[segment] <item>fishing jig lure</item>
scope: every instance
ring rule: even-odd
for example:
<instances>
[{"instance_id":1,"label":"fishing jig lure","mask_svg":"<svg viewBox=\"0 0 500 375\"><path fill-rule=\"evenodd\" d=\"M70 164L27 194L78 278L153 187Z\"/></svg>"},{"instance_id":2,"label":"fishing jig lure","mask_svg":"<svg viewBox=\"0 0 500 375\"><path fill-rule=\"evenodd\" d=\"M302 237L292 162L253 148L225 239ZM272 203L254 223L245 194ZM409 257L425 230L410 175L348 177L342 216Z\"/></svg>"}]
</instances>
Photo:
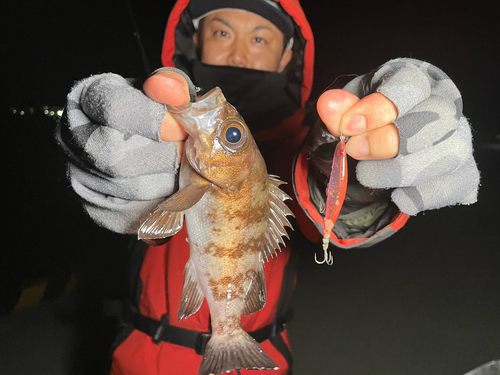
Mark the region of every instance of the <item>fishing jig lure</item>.
<instances>
[{"instance_id":1,"label":"fishing jig lure","mask_svg":"<svg viewBox=\"0 0 500 375\"><path fill-rule=\"evenodd\" d=\"M344 136L341 135L338 143L335 149L331 172L327 188L326 205L326 209L325 213L322 246L324 253L324 260L320 261L315 257L316 263L321 264L325 263L329 265L333 265L333 256L328 250L331 231L339 215L346 195L348 174L347 165L347 156L345 150L346 141Z\"/></svg>"}]
</instances>

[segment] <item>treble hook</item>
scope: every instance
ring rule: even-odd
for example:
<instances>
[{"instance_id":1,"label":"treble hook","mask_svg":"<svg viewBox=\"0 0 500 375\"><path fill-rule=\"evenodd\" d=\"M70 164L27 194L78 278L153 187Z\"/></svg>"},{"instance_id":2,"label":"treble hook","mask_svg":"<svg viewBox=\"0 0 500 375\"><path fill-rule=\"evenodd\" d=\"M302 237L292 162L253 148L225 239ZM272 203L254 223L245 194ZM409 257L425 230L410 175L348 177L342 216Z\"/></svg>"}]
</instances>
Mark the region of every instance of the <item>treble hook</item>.
<instances>
[{"instance_id":1,"label":"treble hook","mask_svg":"<svg viewBox=\"0 0 500 375\"><path fill-rule=\"evenodd\" d=\"M321 264L325 263L330 266L334 264L334 259L331 252L328 251L328 242L323 241L324 260L319 262L315 253L315 261L317 264Z\"/></svg>"}]
</instances>

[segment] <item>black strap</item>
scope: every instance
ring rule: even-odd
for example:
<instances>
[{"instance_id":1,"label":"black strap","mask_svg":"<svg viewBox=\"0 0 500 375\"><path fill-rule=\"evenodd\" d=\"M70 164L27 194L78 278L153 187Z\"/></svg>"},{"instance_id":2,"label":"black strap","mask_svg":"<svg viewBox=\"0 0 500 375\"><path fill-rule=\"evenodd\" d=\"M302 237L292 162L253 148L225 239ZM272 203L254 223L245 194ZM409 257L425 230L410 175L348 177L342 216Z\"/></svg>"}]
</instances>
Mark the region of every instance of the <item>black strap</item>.
<instances>
[{"instance_id":1,"label":"black strap","mask_svg":"<svg viewBox=\"0 0 500 375\"><path fill-rule=\"evenodd\" d=\"M135 328L150 336L156 344L163 341L194 349L196 353L202 355L211 336L211 332L200 332L170 325L168 321L168 314L164 315L160 321L138 313L137 307L139 303L142 286L139 273L144 257L145 244L139 240L135 245L133 266L131 282L133 291L132 296L133 302L129 300L125 309L118 309L115 304L111 309L115 316L120 314L125 324L129 323ZM272 323L257 330L249 333L256 341L260 343L268 339L283 356L288 363L290 370L288 374L292 374L292 366L293 360L291 352L283 340L280 334L286 327L286 323L292 319L293 311L291 303L294 287L294 282L298 261L298 249L301 245L292 247L289 261L285 267L276 316ZM296 245L301 243L300 238L292 235L292 243ZM122 314L117 313L121 310Z\"/></svg>"},{"instance_id":2,"label":"black strap","mask_svg":"<svg viewBox=\"0 0 500 375\"><path fill-rule=\"evenodd\" d=\"M291 305L294 288L294 284L298 262L298 247L294 246L290 248L290 257L285 267L283 275L282 284L277 310L277 314L278 318L274 320L279 323L280 317L286 315L288 311L292 310ZM288 375L292 375L293 356L291 352L285 343L282 337L279 334L272 337L270 341L283 356L289 365L289 370ZM300 244L299 237L296 235L291 237L294 244ZM283 325L283 329L286 328L286 321ZM290 321L291 319L286 320Z\"/></svg>"},{"instance_id":3,"label":"black strap","mask_svg":"<svg viewBox=\"0 0 500 375\"><path fill-rule=\"evenodd\" d=\"M143 315L136 311L132 311L130 318L134 327L140 331L152 337L153 341L157 344L162 341L194 349L198 355L203 355L207 343L211 337L211 332L200 332L175 326L169 324L169 318L168 314L163 315L160 321L153 318ZM286 315L280 317L272 323L249 333L258 343L262 342L268 339L272 339L278 336L284 329L287 322L291 320L292 316L291 308Z\"/></svg>"},{"instance_id":4,"label":"black strap","mask_svg":"<svg viewBox=\"0 0 500 375\"><path fill-rule=\"evenodd\" d=\"M278 334L269 341L273 344L273 345L283 356L289 365L289 370L288 375L292 375L292 369L293 359L292 354L290 350L284 341L282 335Z\"/></svg>"}]
</instances>

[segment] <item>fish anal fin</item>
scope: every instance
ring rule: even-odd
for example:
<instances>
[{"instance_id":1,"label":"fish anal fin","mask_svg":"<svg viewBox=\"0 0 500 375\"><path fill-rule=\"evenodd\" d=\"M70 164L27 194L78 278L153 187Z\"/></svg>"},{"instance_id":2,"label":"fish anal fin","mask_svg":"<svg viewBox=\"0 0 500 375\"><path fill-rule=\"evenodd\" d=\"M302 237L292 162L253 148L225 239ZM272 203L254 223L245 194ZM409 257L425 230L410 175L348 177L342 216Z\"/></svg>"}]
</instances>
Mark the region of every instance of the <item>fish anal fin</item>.
<instances>
[{"instance_id":1,"label":"fish anal fin","mask_svg":"<svg viewBox=\"0 0 500 375\"><path fill-rule=\"evenodd\" d=\"M198 375L221 374L240 369L259 370L278 370L279 368L275 361L268 356L262 349L260 345L247 333L241 329L230 337L219 335L213 335L207 345L199 370Z\"/></svg>"},{"instance_id":2,"label":"fish anal fin","mask_svg":"<svg viewBox=\"0 0 500 375\"><path fill-rule=\"evenodd\" d=\"M247 316L255 312L261 310L265 306L266 300L266 289L265 278L262 264L260 264L258 270L255 272L245 297L245 304L242 313L243 316Z\"/></svg>"},{"instance_id":3,"label":"fish anal fin","mask_svg":"<svg viewBox=\"0 0 500 375\"><path fill-rule=\"evenodd\" d=\"M188 260L185 267L185 278L183 290L179 307L178 312L178 320L186 319L197 312L201 306L204 298L204 296L200 287L197 280L195 270L191 260Z\"/></svg>"}]
</instances>

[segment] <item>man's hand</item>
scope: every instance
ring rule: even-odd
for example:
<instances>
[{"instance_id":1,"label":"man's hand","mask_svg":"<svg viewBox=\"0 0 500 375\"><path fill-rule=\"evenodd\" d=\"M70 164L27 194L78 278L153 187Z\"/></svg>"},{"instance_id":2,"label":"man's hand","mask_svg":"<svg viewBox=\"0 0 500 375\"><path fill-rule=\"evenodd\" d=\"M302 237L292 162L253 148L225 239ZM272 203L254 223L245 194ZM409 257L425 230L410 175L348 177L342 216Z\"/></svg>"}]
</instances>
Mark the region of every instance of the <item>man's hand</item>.
<instances>
[{"instance_id":1,"label":"man's hand","mask_svg":"<svg viewBox=\"0 0 500 375\"><path fill-rule=\"evenodd\" d=\"M81 198L85 209L95 222L111 230L120 233L135 233L146 216L166 197L175 192L179 161L182 149L184 135L181 127L170 121L164 105L157 102L182 105L195 97L194 88L187 95L185 87L187 79L180 73L157 72L146 85L146 90L156 101L149 98L144 92L133 87L131 81L112 73L106 73L90 76L76 83L68 95L67 108L59 126L57 135L60 145L67 153L69 160L69 174L73 188ZM160 142L163 123L171 125L167 132L167 142ZM168 142L170 136L176 142Z\"/></svg>"},{"instance_id":2,"label":"man's hand","mask_svg":"<svg viewBox=\"0 0 500 375\"><path fill-rule=\"evenodd\" d=\"M181 74L171 71L163 70L165 71L159 71L144 82L143 89L146 95L151 99L159 103L180 106L187 104L190 100L188 84L185 79ZM162 122L160 135L162 140L170 142L177 142L185 140L187 134L180 124L170 113L166 112L165 116Z\"/></svg>"},{"instance_id":3,"label":"man's hand","mask_svg":"<svg viewBox=\"0 0 500 375\"><path fill-rule=\"evenodd\" d=\"M187 104L190 100L189 89L188 84L185 79L181 74L171 71L164 70L158 72L150 77L144 82L143 89L144 93L151 99L159 103L180 106ZM163 141L172 142L176 142L179 152L180 158L182 158L184 141L187 137L187 133L177 120L167 111L161 125L160 137Z\"/></svg>"},{"instance_id":4,"label":"man's hand","mask_svg":"<svg viewBox=\"0 0 500 375\"><path fill-rule=\"evenodd\" d=\"M318 113L329 131L335 136L352 136L346 146L346 152L359 161L356 166L356 177L361 185L373 189L394 189L391 194L392 200L404 214L414 215L421 211L459 204L470 204L476 201L479 182L479 173L472 154L472 137L470 127L462 112L462 98L456 86L444 72L429 63L413 59L400 58L389 61L370 73L356 77L345 86L346 90L333 90L323 93L317 103ZM363 118L355 117L362 114Z\"/></svg>"},{"instance_id":5,"label":"man's hand","mask_svg":"<svg viewBox=\"0 0 500 375\"><path fill-rule=\"evenodd\" d=\"M317 112L328 129L335 137L342 135L350 138L346 145L346 152L352 157L359 160L387 159L397 156L399 148L399 133L392 121L396 120L398 112L394 104L382 94L378 93L371 94L361 99L345 90L336 89L324 92L317 101Z\"/></svg>"}]
</instances>

